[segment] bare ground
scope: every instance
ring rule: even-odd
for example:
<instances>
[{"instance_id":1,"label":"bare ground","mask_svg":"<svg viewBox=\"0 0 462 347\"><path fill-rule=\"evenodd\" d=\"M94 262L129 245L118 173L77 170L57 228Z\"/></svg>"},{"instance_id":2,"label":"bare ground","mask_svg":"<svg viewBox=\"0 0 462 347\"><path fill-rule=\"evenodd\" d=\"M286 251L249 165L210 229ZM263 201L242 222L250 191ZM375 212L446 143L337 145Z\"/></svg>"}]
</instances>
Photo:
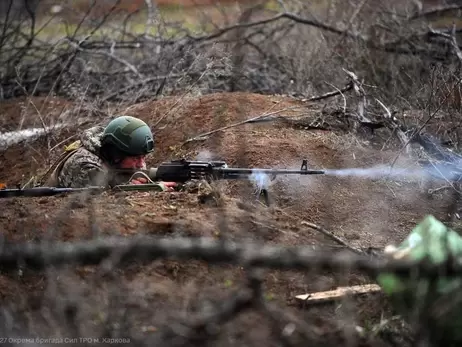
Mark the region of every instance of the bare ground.
<instances>
[{"instance_id":1,"label":"bare ground","mask_svg":"<svg viewBox=\"0 0 462 347\"><path fill-rule=\"evenodd\" d=\"M380 247L401 242L416 224L429 213L444 220L449 200L441 194L429 199L421 182L407 180L391 181L348 177L310 176L279 179L270 189L273 204L269 208L251 200L251 187L245 182L221 182L218 187L222 197L215 202L201 203L196 193L105 193L93 199L90 206L84 197L18 198L1 200L0 223L6 241L27 241L47 239L76 240L108 235L132 236L141 233L157 235L226 237L236 240L255 240L288 245L337 245L320 233L304 225L303 221L315 223L333 232L356 248ZM127 324L120 336L159 336L164 326L209 303L221 301L243 282L243 269L226 266L208 265L198 261L182 262L168 260L146 265L133 264L127 269L114 271L111 276L103 276L97 268L70 269L59 274L31 274L26 271L22 276L0 275L0 294L3 304L12 307L27 324L29 331L45 336L55 333L58 326L70 332L64 309L78 302L77 320L81 335L101 334L109 326L111 318ZM366 167L390 163L396 155L396 151L379 150L370 144L371 139L357 137L338 131L314 131L289 127L283 121L241 125L200 140L183 144L188 138L263 113L286 109L280 116L302 115L318 119L323 109L322 104L306 104L286 97L239 93L222 93L200 97L170 98L133 105L121 111L142 118L154 127L157 150L149 159L149 166L183 156L191 159L204 158L226 160L230 166L273 167L298 168L305 157L312 168ZM265 294L268 299L322 329L326 344L390 345L398 325L388 324L386 334L360 339L355 326L370 327L379 323L382 312L390 313L385 301L379 294L346 304L300 309L293 296L310 291L328 290L340 285L366 283L372 280L358 274L343 276L330 274L270 271L265 274ZM0 153L1 170L0 181L12 186L25 181L40 167L46 166L50 148L78 132L84 125L62 130L51 139L47 137L13 146ZM244 314L233 323L226 324L216 345L262 346L275 345L274 335L287 324L277 325L265 314L254 312ZM4 129L17 130L22 117L19 101L0 103L1 123ZM53 104L45 104L42 114L53 124L64 106L72 107L69 102L54 99ZM37 126L37 118L32 107L22 127ZM74 111L66 116L88 118L85 113L78 114ZM52 158L60 154L61 144L51 154ZM399 165L412 164L404 155ZM43 99L34 99L34 104L42 105ZM293 334L294 344L300 336Z\"/></svg>"}]
</instances>

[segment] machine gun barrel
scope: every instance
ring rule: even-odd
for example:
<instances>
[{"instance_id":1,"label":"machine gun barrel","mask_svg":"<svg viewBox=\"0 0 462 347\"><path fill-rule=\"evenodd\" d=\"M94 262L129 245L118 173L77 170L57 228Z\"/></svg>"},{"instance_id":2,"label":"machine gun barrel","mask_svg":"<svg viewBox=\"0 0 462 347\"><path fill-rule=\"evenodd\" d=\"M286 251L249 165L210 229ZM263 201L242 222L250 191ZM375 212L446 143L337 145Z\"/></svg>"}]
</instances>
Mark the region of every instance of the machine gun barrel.
<instances>
[{"instance_id":1,"label":"machine gun barrel","mask_svg":"<svg viewBox=\"0 0 462 347\"><path fill-rule=\"evenodd\" d=\"M275 169L245 168L231 168L227 166L226 162L222 161L189 161L182 159L163 163L156 168L151 168L142 170L124 169L120 169L113 171L119 175L124 175L126 181L136 172L144 174L154 181L170 181L183 183L192 179L245 179L254 174L282 175L289 174L307 175L322 174L326 172L322 170L308 170L307 164L307 160L303 160L300 170L286 169Z\"/></svg>"},{"instance_id":2,"label":"machine gun barrel","mask_svg":"<svg viewBox=\"0 0 462 347\"><path fill-rule=\"evenodd\" d=\"M309 170L305 169L301 170L285 169L263 169L241 168L215 168L216 175L221 178L228 179L235 179L257 174L266 174L272 176L289 174L308 175L325 174L325 171L321 170Z\"/></svg>"}]
</instances>

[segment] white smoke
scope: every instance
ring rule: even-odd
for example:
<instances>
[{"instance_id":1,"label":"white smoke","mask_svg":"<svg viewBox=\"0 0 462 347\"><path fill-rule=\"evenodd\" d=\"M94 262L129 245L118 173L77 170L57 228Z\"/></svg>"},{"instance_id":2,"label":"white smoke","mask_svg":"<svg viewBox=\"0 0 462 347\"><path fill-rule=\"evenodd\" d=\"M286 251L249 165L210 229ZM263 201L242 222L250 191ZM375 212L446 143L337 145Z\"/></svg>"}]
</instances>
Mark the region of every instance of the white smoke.
<instances>
[{"instance_id":1,"label":"white smoke","mask_svg":"<svg viewBox=\"0 0 462 347\"><path fill-rule=\"evenodd\" d=\"M257 171L255 171L250 175L250 179L256 184L259 189L263 189L268 187L270 183L270 178L268 174Z\"/></svg>"},{"instance_id":2,"label":"white smoke","mask_svg":"<svg viewBox=\"0 0 462 347\"><path fill-rule=\"evenodd\" d=\"M402 168L397 168L389 166L380 165L368 168L356 168L334 169L326 169L324 170L327 175L331 175L341 177L347 177L349 176L365 178L382 178L391 177L422 178L425 173L421 170L410 169Z\"/></svg>"},{"instance_id":3,"label":"white smoke","mask_svg":"<svg viewBox=\"0 0 462 347\"><path fill-rule=\"evenodd\" d=\"M201 150L196 157L196 161L212 161L213 155L213 153L208 150Z\"/></svg>"},{"instance_id":4,"label":"white smoke","mask_svg":"<svg viewBox=\"0 0 462 347\"><path fill-rule=\"evenodd\" d=\"M253 171L251 175L249 177L250 181L252 181L256 187L256 195L260 195L263 190L268 188L271 182L271 180L268 174L257 171Z\"/></svg>"},{"instance_id":5,"label":"white smoke","mask_svg":"<svg viewBox=\"0 0 462 347\"><path fill-rule=\"evenodd\" d=\"M452 168L441 166L429 166L426 168L412 169L387 166L382 165L366 168L357 168L335 169L325 169L325 174L340 177L356 177L368 179L391 178L412 179L416 180L433 178L434 179L453 179L456 175L461 174L454 170L454 166Z\"/></svg>"},{"instance_id":6,"label":"white smoke","mask_svg":"<svg viewBox=\"0 0 462 347\"><path fill-rule=\"evenodd\" d=\"M33 140L45 135L49 132L55 130L65 127L68 124L59 124L52 127L44 128L34 128L26 129L15 131L0 133L0 149L5 150L11 146L19 143L26 140Z\"/></svg>"}]
</instances>

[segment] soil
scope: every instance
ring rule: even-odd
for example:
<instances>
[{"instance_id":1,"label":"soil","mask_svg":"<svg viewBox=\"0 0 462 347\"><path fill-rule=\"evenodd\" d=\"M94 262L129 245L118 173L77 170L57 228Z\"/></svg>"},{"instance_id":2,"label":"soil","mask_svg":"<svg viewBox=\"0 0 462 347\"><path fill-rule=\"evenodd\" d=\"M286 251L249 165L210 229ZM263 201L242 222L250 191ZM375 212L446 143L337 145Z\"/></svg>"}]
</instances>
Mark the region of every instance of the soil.
<instances>
[{"instance_id":1,"label":"soil","mask_svg":"<svg viewBox=\"0 0 462 347\"><path fill-rule=\"evenodd\" d=\"M416 224L430 213L444 221L450 201L443 193L430 199L425 192L428 183L408 179L392 180L312 175L277 178L269 188L271 200L269 207L252 200L252 185L244 181L219 182L216 188L221 198L204 204L197 193L178 192L170 193L103 193L93 198L66 196L1 199L0 224L6 242L53 240L73 241L106 236L132 237L136 235L225 237L242 242L256 241L287 245L333 246L339 246L319 232L304 225L303 221L314 223L331 231L356 248L380 248L401 242ZM121 336L157 338L165 326L213 303L221 303L245 282L244 269L230 266L206 264L197 260L185 262L163 260L148 264L137 264L102 275L99 267L74 268L41 274L26 271L21 275L1 274L0 279L0 294L3 303L18 314L31 334L56 334L59 326L64 337L73 331L63 316L66 311L78 303L76 318L82 336L98 336L115 323L126 323ZM302 115L318 119L325 105L318 103L309 104L287 97L240 93L221 93L196 97L174 97L137 104L116 111L140 117L152 126L156 136L156 150L148 160L150 167L177 158L225 160L229 166L299 168L303 159L307 159L310 167L316 169L367 167L391 163L397 154L397 150L379 150L371 145L371 138L353 136L343 131L320 131L289 127L283 122L252 123L233 127L197 141L184 142L200 134L268 112L282 111L278 114L285 117ZM388 336L359 337L356 326L365 327L380 323L382 313L391 314L385 299L380 295L367 296L342 305L333 304L301 309L293 296L309 292L333 289L338 286L369 283L373 280L359 274L337 275L329 273L286 271L269 271L265 273L264 291L267 299L322 330L326 344L352 343L359 345L390 345L390 332L397 327L388 324ZM18 144L0 152L1 171L0 180L10 186L26 182L39 167L43 171L50 160L57 157L70 136L78 134L86 124L60 130L48 138L43 137ZM274 335L289 322L277 324L261 311L249 311L225 326L215 345L266 346L274 344ZM21 122L21 99L0 104L1 123L6 130L18 129ZM56 122L62 108L72 106L71 102L63 100L46 101L38 98L31 101L38 105L45 105L41 114L51 123ZM25 118L22 127L35 127L39 121L32 116ZM402 154L396 165L410 165L414 162ZM103 121L95 117L92 122Z\"/></svg>"}]
</instances>

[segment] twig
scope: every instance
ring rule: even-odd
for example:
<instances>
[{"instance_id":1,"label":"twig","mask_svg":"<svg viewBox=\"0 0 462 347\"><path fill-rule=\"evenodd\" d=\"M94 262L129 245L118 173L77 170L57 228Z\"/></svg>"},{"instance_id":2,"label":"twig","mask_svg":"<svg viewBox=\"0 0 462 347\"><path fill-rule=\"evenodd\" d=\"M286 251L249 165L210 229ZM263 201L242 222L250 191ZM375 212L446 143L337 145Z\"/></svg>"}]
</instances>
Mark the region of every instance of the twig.
<instances>
[{"instance_id":1,"label":"twig","mask_svg":"<svg viewBox=\"0 0 462 347\"><path fill-rule=\"evenodd\" d=\"M343 104L343 112L344 116L346 114L347 106L347 101L345 96L343 92L339 89L333 85L329 83L327 83L331 86L336 89L339 94L341 94L344 103ZM351 82L351 86L350 90L351 89L353 85Z\"/></svg>"},{"instance_id":2,"label":"twig","mask_svg":"<svg viewBox=\"0 0 462 347\"><path fill-rule=\"evenodd\" d=\"M149 78L143 79L145 80L135 82L123 88L119 89L115 92L108 95L103 98L102 97L102 101L108 101L117 96L123 94L131 89L137 88L145 84L152 82L160 81L166 79L178 78L183 77L186 75L189 75L193 73L184 72L186 73L181 73L165 75L161 76L154 76Z\"/></svg>"},{"instance_id":3,"label":"twig","mask_svg":"<svg viewBox=\"0 0 462 347\"><path fill-rule=\"evenodd\" d=\"M334 96L342 94L354 88L352 87L354 86L352 82L350 82L343 88L339 90L339 89L333 86L336 90L320 95L311 97L306 99L302 99L301 101L303 102L307 102L316 101L328 98Z\"/></svg>"},{"instance_id":4,"label":"twig","mask_svg":"<svg viewBox=\"0 0 462 347\"><path fill-rule=\"evenodd\" d=\"M407 20L412 20L424 17L430 17L436 15L443 15L447 14L444 12L451 12L457 10L462 9L462 5L454 4L456 5L450 5L438 6L430 8L424 11L420 11L407 18L409 19Z\"/></svg>"},{"instance_id":5,"label":"twig","mask_svg":"<svg viewBox=\"0 0 462 347\"><path fill-rule=\"evenodd\" d=\"M300 106L293 106L268 113L267 113L257 116L238 122L229 125L204 133L195 136L195 137L187 139L182 145L182 146L190 142L203 140L205 136L206 137L215 133L235 127L241 125L258 120L286 111L293 109L300 108Z\"/></svg>"},{"instance_id":6,"label":"twig","mask_svg":"<svg viewBox=\"0 0 462 347\"><path fill-rule=\"evenodd\" d=\"M417 134L419 134L428 123L434 118L445 102L452 93L455 87L461 82L462 78L459 78L452 88L445 96L442 102L440 102L440 103L436 109L426 120L409 138L406 142L401 148L398 153L395 157L390 166L390 173L399 157L404 150L414 138Z\"/></svg>"},{"instance_id":7,"label":"twig","mask_svg":"<svg viewBox=\"0 0 462 347\"><path fill-rule=\"evenodd\" d=\"M392 115L390 111L379 99L375 98L375 99L379 104L385 111L386 112L384 116L384 117L391 126L393 130L396 130L396 133L398 138L403 145L407 143L409 140L406 135L400 128L400 127L397 122L398 120L394 117ZM410 148L406 148L406 153L410 152Z\"/></svg>"},{"instance_id":8,"label":"twig","mask_svg":"<svg viewBox=\"0 0 462 347\"><path fill-rule=\"evenodd\" d=\"M451 34L443 33L445 32L437 31L435 30L430 28L429 31L432 34L436 36L441 37L450 42L451 45L457 58L458 58L460 63L462 64L462 52L457 42L456 35L456 26L457 25L453 24L451 32Z\"/></svg>"},{"instance_id":9,"label":"twig","mask_svg":"<svg viewBox=\"0 0 462 347\"><path fill-rule=\"evenodd\" d=\"M343 35L347 37L362 41L367 42L366 38L358 34L344 30L331 26L319 21L301 17L293 13L288 12L284 12L276 15L272 17L257 21L232 25L221 29L216 32L212 34L197 37L189 36L189 38L195 41L202 41L215 39L233 30L244 28L249 28L255 26L266 24L277 21L281 19L288 19L293 21L299 23L311 26L333 33Z\"/></svg>"},{"instance_id":10,"label":"twig","mask_svg":"<svg viewBox=\"0 0 462 347\"><path fill-rule=\"evenodd\" d=\"M206 68L202 73L197 80L190 84L186 91L178 98L177 99L170 109L163 115L153 124L153 127L157 127L161 121L167 117L175 108L180 102L180 101L184 99L187 94L190 93L197 84L205 75L208 71Z\"/></svg>"},{"instance_id":11,"label":"twig","mask_svg":"<svg viewBox=\"0 0 462 347\"><path fill-rule=\"evenodd\" d=\"M455 188L451 185L446 185L441 187L433 189L428 189L428 194L433 194L439 191L451 188Z\"/></svg>"},{"instance_id":12,"label":"twig","mask_svg":"<svg viewBox=\"0 0 462 347\"><path fill-rule=\"evenodd\" d=\"M124 59L121 58L117 56L111 52L107 52L102 50L88 50L83 48L78 44L70 40L67 40L71 46L75 49L79 51L84 52L91 54L93 54L102 55L112 59L124 65L136 75L137 75L139 79L143 80L144 78L142 75L135 66Z\"/></svg>"},{"instance_id":13,"label":"twig","mask_svg":"<svg viewBox=\"0 0 462 347\"><path fill-rule=\"evenodd\" d=\"M367 106L367 103L366 94L362 86L362 84L359 80L358 76L354 73L345 69L342 70L348 75L351 80L352 85L353 83L353 88L357 96L361 98L361 100L358 105L358 111L359 121L361 122L372 123L365 115L365 111Z\"/></svg>"},{"instance_id":14,"label":"twig","mask_svg":"<svg viewBox=\"0 0 462 347\"><path fill-rule=\"evenodd\" d=\"M340 238L336 236L331 232L313 223L305 221L302 221L301 224L307 226L316 230L320 232L324 235L330 238L336 242L357 254L364 254L364 252L358 249L351 246L346 242Z\"/></svg>"}]
</instances>

